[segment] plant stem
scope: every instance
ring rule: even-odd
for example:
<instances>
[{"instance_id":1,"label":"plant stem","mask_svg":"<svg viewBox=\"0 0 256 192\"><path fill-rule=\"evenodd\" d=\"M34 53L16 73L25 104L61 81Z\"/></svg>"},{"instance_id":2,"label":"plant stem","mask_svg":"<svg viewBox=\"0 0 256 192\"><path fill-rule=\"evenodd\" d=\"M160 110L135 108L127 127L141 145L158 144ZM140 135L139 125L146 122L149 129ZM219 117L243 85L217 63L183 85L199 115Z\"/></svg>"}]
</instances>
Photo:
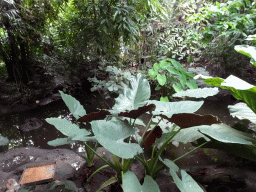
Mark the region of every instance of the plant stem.
<instances>
[{"instance_id":1,"label":"plant stem","mask_svg":"<svg viewBox=\"0 0 256 192\"><path fill-rule=\"evenodd\" d=\"M152 174L154 171L154 169L157 163L158 159L162 152L166 147L167 145L171 140L172 139L174 138L176 134L178 134L181 129L180 129L172 135L161 147L154 158L152 159L149 168L150 166L151 173L150 171L150 176L154 177L153 176Z\"/></svg>"},{"instance_id":2,"label":"plant stem","mask_svg":"<svg viewBox=\"0 0 256 192\"><path fill-rule=\"evenodd\" d=\"M153 117L154 116L152 116L145 130L144 131L143 136L142 134L142 138L140 142L140 146L144 145L143 144L151 134L158 125L163 118L163 116L151 131L146 137L142 142L142 140L146 132Z\"/></svg>"},{"instance_id":3,"label":"plant stem","mask_svg":"<svg viewBox=\"0 0 256 192\"><path fill-rule=\"evenodd\" d=\"M210 142L211 141L206 141L206 142L202 144L190 151L179 157L172 161L175 162L179 160L189 154L201 147Z\"/></svg>"},{"instance_id":4,"label":"plant stem","mask_svg":"<svg viewBox=\"0 0 256 192\"><path fill-rule=\"evenodd\" d=\"M87 180L89 182L92 176L102 169L107 168L105 167L109 167L109 165L105 165L99 168L95 171L94 170L94 174L93 172Z\"/></svg>"},{"instance_id":5,"label":"plant stem","mask_svg":"<svg viewBox=\"0 0 256 192\"><path fill-rule=\"evenodd\" d=\"M119 169L120 168L114 165L114 164L107 160L103 158L99 155L98 155L96 151L95 151L89 146L85 143L86 146L92 151L93 151L93 153L97 156L103 161L118 172L122 171Z\"/></svg>"}]
</instances>

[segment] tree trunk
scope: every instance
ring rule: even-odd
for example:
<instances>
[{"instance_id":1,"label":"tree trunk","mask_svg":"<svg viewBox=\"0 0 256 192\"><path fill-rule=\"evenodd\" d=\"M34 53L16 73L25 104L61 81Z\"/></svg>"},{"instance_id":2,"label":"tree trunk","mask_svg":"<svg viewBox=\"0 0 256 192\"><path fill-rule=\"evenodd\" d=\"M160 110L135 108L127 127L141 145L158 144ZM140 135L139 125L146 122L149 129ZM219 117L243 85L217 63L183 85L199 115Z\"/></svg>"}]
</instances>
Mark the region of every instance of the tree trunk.
<instances>
[{"instance_id":1,"label":"tree trunk","mask_svg":"<svg viewBox=\"0 0 256 192\"><path fill-rule=\"evenodd\" d=\"M9 30L7 30L8 35L9 39L8 38L9 42L10 48L7 54L9 54L9 55L5 57L10 58L5 60L7 70L9 78L7 79L10 81L15 81L17 84L18 82L21 83L28 84L30 77L32 77L32 73L30 71L27 66L29 63L27 56L28 56L25 46L25 44L20 41L19 43L18 39L17 41L13 33Z\"/></svg>"}]
</instances>

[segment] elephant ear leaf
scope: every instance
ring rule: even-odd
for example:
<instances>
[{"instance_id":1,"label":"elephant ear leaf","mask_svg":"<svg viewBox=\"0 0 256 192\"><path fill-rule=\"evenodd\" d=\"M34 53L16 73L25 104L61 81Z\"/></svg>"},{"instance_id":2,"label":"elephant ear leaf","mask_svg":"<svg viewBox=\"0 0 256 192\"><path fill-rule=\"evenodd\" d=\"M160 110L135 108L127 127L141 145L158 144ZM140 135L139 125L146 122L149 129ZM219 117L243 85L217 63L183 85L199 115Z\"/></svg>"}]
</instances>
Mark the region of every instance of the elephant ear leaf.
<instances>
[{"instance_id":1,"label":"elephant ear leaf","mask_svg":"<svg viewBox=\"0 0 256 192\"><path fill-rule=\"evenodd\" d=\"M145 103L144 102L150 98L151 93L150 86L148 80L141 76L141 74L136 74L138 75L130 80L131 87L125 87L122 94L120 94L118 98L114 99L116 100L116 102L112 109L114 109L109 112L116 113L123 112L127 110L129 111L132 110L137 109L140 107L145 105Z\"/></svg>"},{"instance_id":2,"label":"elephant ear leaf","mask_svg":"<svg viewBox=\"0 0 256 192\"><path fill-rule=\"evenodd\" d=\"M82 105L81 105L79 101L76 100L76 99L69 95L65 94L61 91L59 91L63 100L69 109L73 116L77 119L79 119L81 115L82 116L86 115L86 112Z\"/></svg>"},{"instance_id":3,"label":"elephant ear leaf","mask_svg":"<svg viewBox=\"0 0 256 192\"><path fill-rule=\"evenodd\" d=\"M169 168L170 175L172 176L175 183L181 192L203 192L203 190L192 177L183 170L181 170L181 179L177 174L177 173L179 170L179 168L174 162L167 159L162 160L161 156L159 159Z\"/></svg>"},{"instance_id":4,"label":"elephant ear leaf","mask_svg":"<svg viewBox=\"0 0 256 192\"><path fill-rule=\"evenodd\" d=\"M135 134L135 130L133 128L130 124L120 120L121 119L116 120L107 121L103 120L93 121L91 122L92 130L98 142L105 148L112 153L120 157L121 158L132 158L136 155L142 153L143 151L139 144L133 143L127 143L123 140L132 135Z\"/></svg>"},{"instance_id":5,"label":"elephant ear leaf","mask_svg":"<svg viewBox=\"0 0 256 192\"><path fill-rule=\"evenodd\" d=\"M159 186L157 184L150 176L146 175L144 179L144 182L142 186L141 185L139 181L134 173L130 171L128 171L124 174L122 183L123 183L122 187L124 192L160 192Z\"/></svg>"}]
</instances>

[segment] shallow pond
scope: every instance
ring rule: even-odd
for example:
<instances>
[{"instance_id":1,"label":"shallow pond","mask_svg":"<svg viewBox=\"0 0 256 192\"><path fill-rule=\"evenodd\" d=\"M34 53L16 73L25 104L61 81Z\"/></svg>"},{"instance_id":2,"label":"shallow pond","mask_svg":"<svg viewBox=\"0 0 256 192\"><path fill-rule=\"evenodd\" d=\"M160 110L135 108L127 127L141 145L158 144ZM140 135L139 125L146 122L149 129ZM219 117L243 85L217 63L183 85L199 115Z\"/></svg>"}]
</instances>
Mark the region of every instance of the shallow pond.
<instances>
[{"instance_id":1,"label":"shallow pond","mask_svg":"<svg viewBox=\"0 0 256 192\"><path fill-rule=\"evenodd\" d=\"M0 116L0 134L6 137L10 140L9 146L9 150L19 147L23 147L30 146L38 147L44 149L65 148L70 149L79 150L80 146L83 142L78 142L72 146L66 145L55 147L48 145L47 142L53 140L57 138L62 138L66 137L52 125L45 121L46 118L57 117L66 119L70 121L74 121L75 119L72 115L62 99L61 99L43 106L38 106L37 108L20 112L15 112L8 114ZM84 107L87 113L94 112L104 104L98 101L99 97L97 98L93 96L93 100L88 96L83 97L79 96L75 97ZM28 119L35 119L40 122L43 122L39 129L32 130L27 132L21 131L21 127L25 124Z\"/></svg>"}]
</instances>

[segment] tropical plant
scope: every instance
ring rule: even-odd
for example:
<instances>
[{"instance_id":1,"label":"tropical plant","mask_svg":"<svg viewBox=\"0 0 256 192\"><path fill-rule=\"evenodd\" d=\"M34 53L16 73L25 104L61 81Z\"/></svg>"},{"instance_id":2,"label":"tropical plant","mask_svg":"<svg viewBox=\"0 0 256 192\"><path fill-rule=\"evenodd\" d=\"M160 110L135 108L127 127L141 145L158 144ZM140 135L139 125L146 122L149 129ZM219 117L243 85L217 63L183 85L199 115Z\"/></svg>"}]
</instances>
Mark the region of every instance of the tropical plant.
<instances>
[{"instance_id":1,"label":"tropical plant","mask_svg":"<svg viewBox=\"0 0 256 192\"><path fill-rule=\"evenodd\" d=\"M178 167L173 163L181 158L181 157L172 161L168 159L161 159L162 152L171 141L175 141L183 143L192 142L202 138L207 141L198 146L199 148L209 143L211 138L223 143L235 143L240 146L241 145L253 148L253 145L256 141L251 135L236 130L225 124L215 124L219 122L212 116L211 121L207 120L205 116L200 116L195 118L194 114L186 114L193 116L194 124L184 124L174 119L181 118L185 115L179 113L192 113L198 110L202 105L204 101L193 101L165 102L150 100L150 87L148 81L139 74L131 80L131 86L124 88L123 93L116 99L116 103L110 111L102 110L99 112L86 115L83 108L76 99L62 93L61 94L65 102L76 119L81 122L90 122L92 132L80 128L75 124L73 124L64 119L54 118L45 119L48 123L52 124L69 138L61 138L48 142L49 145L59 145L71 143L77 140L86 141L93 141L97 142L112 153L114 162L102 157L96 153L95 149L86 144L84 145L107 164L98 170L109 166L117 171L117 176L108 180L100 189L119 180L122 182L122 187L124 191L146 191L149 186L153 187L155 191L159 191L159 188L154 180L158 172L166 167L170 168L170 173L178 187L182 191L203 191L196 182L184 171L182 171L182 180L177 176ZM205 98L217 94L218 88L204 88L184 91L174 94L177 96L185 96L200 98ZM143 186L141 186L137 178L129 169L134 159L139 160L145 168L146 172ZM139 118L144 112L149 112L153 115L146 126ZM142 137L137 132L138 130L137 125L145 125ZM143 154L149 150L151 154L150 162ZM104 120L96 120L99 118L107 118ZM122 159L121 164L118 160L117 157ZM172 124L173 121L178 127ZM186 154L191 153L194 149ZM132 182L133 185L127 184Z\"/></svg>"},{"instance_id":2,"label":"tropical plant","mask_svg":"<svg viewBox=\"0 0 256 192\"><path fill-rule=\"evenodd\" d=\"M187 72L182 66L180 63L173 59L168 59L160 61L159 63L155 63L153 67L153 69L149 69L148 74L149 72L149 76L154 80L157 80L158 84L155 89L156 90L160 90L161 94L160 101L163 101L168 102L174 92L178 92L183 90L187 88L193 89L197 89L198 88L194 80L192 78L196 75Z\"/></svg>"}]
</instances>

